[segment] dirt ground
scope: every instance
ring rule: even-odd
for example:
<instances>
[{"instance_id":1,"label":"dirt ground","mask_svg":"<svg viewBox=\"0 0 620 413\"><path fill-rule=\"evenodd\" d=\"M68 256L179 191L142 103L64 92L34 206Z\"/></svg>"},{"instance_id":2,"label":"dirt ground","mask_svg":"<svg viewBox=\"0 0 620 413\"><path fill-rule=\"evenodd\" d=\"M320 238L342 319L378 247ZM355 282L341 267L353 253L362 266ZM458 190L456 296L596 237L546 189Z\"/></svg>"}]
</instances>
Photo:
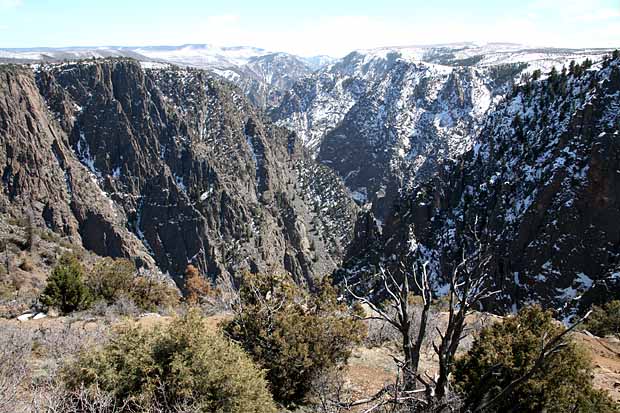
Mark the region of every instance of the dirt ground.
<instances>
[{"instance_id":1,"label":"dirt ground","mask_svg":"<svg viewBox=\"0 0 620 413\"><path fill-rule=\"evenodd\" d=\"M582 333L578 333L574 335L578 342L583 345L589 350L594 368L594 375L593 380L596 387L608 390L613 399L620 402L620 340L613 337L601 338Z\"/></svg>"}]
</instances>

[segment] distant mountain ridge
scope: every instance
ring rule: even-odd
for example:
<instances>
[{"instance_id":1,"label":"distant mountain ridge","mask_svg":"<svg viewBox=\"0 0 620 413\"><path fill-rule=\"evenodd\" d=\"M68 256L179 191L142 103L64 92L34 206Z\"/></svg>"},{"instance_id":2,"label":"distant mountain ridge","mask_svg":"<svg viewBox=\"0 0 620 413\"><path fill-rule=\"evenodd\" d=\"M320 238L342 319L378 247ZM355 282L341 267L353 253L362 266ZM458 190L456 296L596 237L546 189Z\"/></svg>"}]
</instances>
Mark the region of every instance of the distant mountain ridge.
<instances>
[{"instance_id":1,"label":"distant mountain ridge","mask_svg":"<svg viewBox=\"0 0 620 413\"><path fill-rule=\"evenodd\" d=\"M187 44L178 46L122 46L0 49L0 62L28 63L73 61L91 58L128 57L156 66L169 64L209 70L240 86L253 103L259 107L270 107L278 104L281 97L292 85L295 81L332 62L333 58L324 55L304 57L282 52L276 52L256 47L244 46L223 47L207 44Z\"/></svg>"},{"instance_id":2,"label":"distant mountain ridge","mask_svg":"<svg viewBox=\"0 0 620 413\"><path fill-rule=\"evenodd\" d=\"M526 62L532 71L537 68L545 71L572 59L581 60L587 57L598 56L609 50L603 49L567 49L535 47L509 43L494 43L480 44L469 42L448 44L386 47L356 51L340 59L325 55L303 56L248 46L218 46L211 44L187 44L176 46L123 46L15 48L0 49L0 62L29 63L72 61L90 58L129 57L152 65L169 64L210 70L240 86L253 103L259 107L268 109L279 106L284 95L298 81L311 76L317 71L326 70L333 64L340 65L354 55L361 55L368 59L387 59L394 54L407 61L447 66L487 67Z\"/></svg>"}]
</instances>

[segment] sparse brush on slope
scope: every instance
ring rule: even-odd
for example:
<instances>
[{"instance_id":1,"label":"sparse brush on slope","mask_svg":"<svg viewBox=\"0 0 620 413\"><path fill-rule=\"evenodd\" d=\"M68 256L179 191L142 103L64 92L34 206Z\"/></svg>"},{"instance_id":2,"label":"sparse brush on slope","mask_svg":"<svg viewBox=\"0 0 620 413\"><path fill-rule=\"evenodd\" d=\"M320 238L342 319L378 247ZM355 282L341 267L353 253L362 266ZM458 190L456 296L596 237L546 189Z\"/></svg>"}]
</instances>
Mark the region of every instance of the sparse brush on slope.
<instances>
[{"instance_id":1,"label":"sparse brush on slope","mask_svg":"<svg viewBox=\"0 0 620 413\"><path fill-rule=\"evenodd\" d=\"M53 270L40 297L41 303L48 307L56 308L65 314L90 308L93 303L103 303L107 305L112 305L126 300L130 300L143 310L149 311L172 307L179 303L180 298L178 290L165 278L155 273L137 272L134 264L126 259L101 258L91 269L84 269L75 256L71 255L65 255Z\"/></svg>"}]
</instances>

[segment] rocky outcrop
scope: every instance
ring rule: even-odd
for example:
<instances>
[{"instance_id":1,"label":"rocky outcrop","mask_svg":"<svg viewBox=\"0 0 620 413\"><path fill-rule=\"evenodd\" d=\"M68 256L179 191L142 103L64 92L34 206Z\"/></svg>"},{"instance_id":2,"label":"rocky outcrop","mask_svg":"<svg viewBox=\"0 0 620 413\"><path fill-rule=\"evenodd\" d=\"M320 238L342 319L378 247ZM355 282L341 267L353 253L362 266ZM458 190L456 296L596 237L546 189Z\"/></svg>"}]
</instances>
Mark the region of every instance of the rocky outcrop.
<instances>
[{"instance_id":1,"label":"rocky outcrop","mask_svg":"<svg viewBox=\"0 0 620 413\"><path fill-rule=\"evenodd\" d=\"M295 135L264 120L237 89L198 70L164 69L143 70L137 62L119 59L44 66L34 72L28 68L3 66L0 87L0 137L4 143L0 155L3 166L4 206L33 211L38 223L68 236L100 255L133 257L142 265L156 265L177 279L190 261L211 277L242 271L289 271L302 283L333 271L352 232L344 224L334 231L326 224L333 221L322 202L339 202L342 223L354 219L356 208L338 179L332 174L323 181L323 192L330 196L316 201L314 192L301 182L316 167L306 155Z\"/></svg>"},{"instance_id":2,"label":"rocky outcrop","mask_svg":"<svg viewBox=\"0 0 620 413\"><path fill-rule=\"evenodd\" d=\"M57 118L69 124L75 122L70 118L63 118L59 112L53 115L43 99L31 71L18 66L0 66L0 135L3 145L0 154L2 173L3 192L0 201L4 211L14 211L18 214L31 213L38 224L68 236L77 243L82 243L98 253L113 256L133 256L140 265L153 265L153 260L146 252L141 242L124 227L122 212L109 202L107 194L103 193L89 172L74 155L69 138L59 125ZM100 234L95 239L91 234L94 229Z\"/></svg>"}]
</instances>

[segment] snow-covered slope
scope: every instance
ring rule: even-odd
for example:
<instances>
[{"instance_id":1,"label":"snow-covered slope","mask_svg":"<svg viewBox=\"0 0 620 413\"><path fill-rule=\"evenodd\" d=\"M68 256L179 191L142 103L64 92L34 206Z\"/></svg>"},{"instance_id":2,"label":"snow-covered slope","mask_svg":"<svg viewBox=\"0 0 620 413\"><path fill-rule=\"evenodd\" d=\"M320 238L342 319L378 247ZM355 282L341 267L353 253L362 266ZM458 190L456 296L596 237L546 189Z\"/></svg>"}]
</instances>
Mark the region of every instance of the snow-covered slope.
<instances>
[{"instance_id":1,"label":"snow-covered slope","mask_svg":"<svg viewBox=\"0 0 620 413\"><path fill-rule=\"evenodd\" d=\"M407 256L412 240L420 246L434 273L434 285L439 295L455 262L460 262L463 251L472 251L471 241L476 233L488 260L480 271L491 276L491 289L501 291L487 304L487 308L502 312L513 311L527 304L537 303L558 310L564 317L620 295L620 57L596 64L576 66L571 70L555 72L545 79L523 83L499 102L483 122L468 151L456 160L442 160L436 174L429 180L404 188L384 226L382 236L365 244L381 262L397 261ZM355 273L368 264L371 254L353 260L360 266L349 269Z\"/></svg>"},{"instance_id":2,"label":"snow-covered slope","mask_svg":"<svg viewBox=\"0 0 620 413\"><path fill-rule=\"evenodd\" d=\"M311 74L312 70L301 58L285 53L273 53L264 55L251 57L243 65L224 69L212 69L213 71L240 86L253 103L262 108L277 106L286 92L300 79Z\"/></svg>"},{"instance_id":3,"label":"snow-covered slope","mask_svg":"<svg viewBox=\"0 0 620 413\"><path fill-rule=\"evenodd\" d=\"M458 156L465 151L483 116L496 98L504 93L503 82L497 82L498 74L486 68L464 67L452 67L405 59L398 51L379 55L354 52L342 60L297 83L271 116L279 123L295 131L301 136L306 145L319 160L333 168L341 175L357 200L361 202L378 201L389 208L390 196L396 194L404 171L408 169L407 176L433 172L434 159ZM519 68L512 65L504 69L518 74Z\"/></svg>"},{"instance_id":4,"label":"snow-covered slope","mask_svg":"<svg viewBox=\"0 0 620 413\"><path fill-rule=\"evenodd\" d=\"M11 49L0 49L0 61L10 61L14 60L22 62L32 62L41 61L52 62L93 58L124 57L129 57L141 60L150 60L145 56L140 54L135 51L128 49L113 47L69 47L67 48L33 48Z\"/></svg>"},{"instance_id":5,"label":"snow-covered slope","mask_svg":"<svg viewBox=\"0 0 620 413\"><path fill-rule=\"evenodd\" d=\"M317 158L337 171L360 202L372 201L378 214L383 216L392 201L384 196L397 192L400 185L411 179L428 178L434 171L438 160L455 158L470 148L472 139L483 122L489 109L511 89L513 83L519 83L523 75L538 69L549 70L554 66L568 65L571 60L599 59L606 51L532 48L511 44L479 45L465 43L449 45L399 47L357 51L296 83L271 115L276 122L297 132Z\"/></svg>"},{"instance_id":6,"label":"snow-covered slope","mask_svg":"<svg viewBox=\"0 0 620 413\"><path fill-rule=\"evenodd\" d=\"M184 66L188 66L204 68L216 68L220 69L241 66L247 63L252 58L269 54L270 52L259 48L242 46L234 47L222 47L206 44L188 44L180 46L159 46L132 48L122 48L125 50L130 50L152 59L169 62Z\"/></svg>"},{"instance_id":7,"label":"snow-covered slope","mask_svg":"<svg viewBox=\"0 0 620 413\"><path fill-rule=\"evenodd\" d=\"M529 66L543 70L550 70L552 66L560 66L573 59L579 63L587 58L592 59L599 59L602 54L609 52L609 49L588 48L584 49L556 48L532 46L510 43L492 43L480 44L465 42L461 43L420 46L405 46L360 50L362 54L375 57L383 57L390 53L398 53L405 59L411 61L421 61L452 66L476 66L480 67L523 62L527 62Z\"/></svg>"}]
</instances>

